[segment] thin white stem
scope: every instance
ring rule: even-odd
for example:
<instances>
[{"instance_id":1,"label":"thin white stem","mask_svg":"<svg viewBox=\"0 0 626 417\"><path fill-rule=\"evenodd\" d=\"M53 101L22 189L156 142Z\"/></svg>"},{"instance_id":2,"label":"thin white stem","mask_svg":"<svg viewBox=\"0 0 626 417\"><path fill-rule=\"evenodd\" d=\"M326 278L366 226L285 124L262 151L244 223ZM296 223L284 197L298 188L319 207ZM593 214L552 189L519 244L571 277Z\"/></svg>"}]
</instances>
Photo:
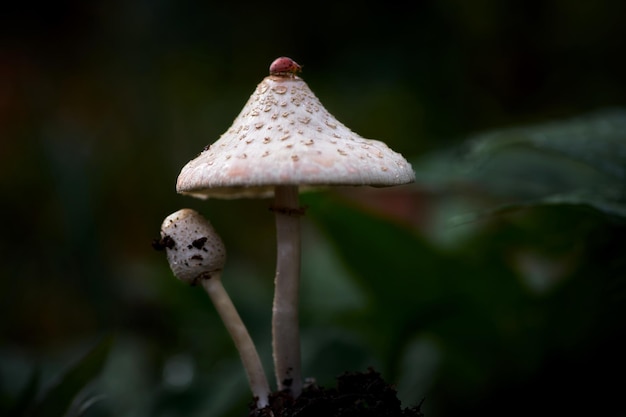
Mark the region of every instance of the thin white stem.
<instances>
[{"instance_id":1,"label":"thin white stem","mask_svg":"<svg viewBox=\"0 0 626 417\"><path fill-rule=\"evenodd\" d=\"M277 242L277 260L272 322L273 356L278 387L279 391L288 390L294 398L298 397L302 390L299 325L298 316L301 248L300 221L301 209L298 202L298 186L276 186L275 191L275 203L274 208L276 220Z\"/></svg>"},{"instance_id":2,"label":"thin white stem","mask_svg":"<svg viewBox=\"0 0 626 417\"><path fill-rule=\"evenodd\" d=\"M235 307L227 293L221 281L220 271L212 273L210 277L205 277L200 280L203 286L210 297L216 309L232 338L238 351L246 373L251 389L253 395L257 401L257 408L262 408L268 405L269 385L260 358L253 342L246 328Z\"/></svg>"}]
</instances>

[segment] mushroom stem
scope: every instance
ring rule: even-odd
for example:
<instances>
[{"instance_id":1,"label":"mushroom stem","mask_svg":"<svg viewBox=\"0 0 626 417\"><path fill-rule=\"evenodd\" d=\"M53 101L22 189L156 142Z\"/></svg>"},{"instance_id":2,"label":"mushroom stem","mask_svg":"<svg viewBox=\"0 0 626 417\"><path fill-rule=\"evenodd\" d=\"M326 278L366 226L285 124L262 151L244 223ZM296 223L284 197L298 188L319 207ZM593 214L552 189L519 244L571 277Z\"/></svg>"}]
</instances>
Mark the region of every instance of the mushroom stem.
<instances>
[{"instance_id":1,"label":"mushroom stem","mask_svg":"<svg viewBox=\"0 0 626 417\"><path fill-rule=\"evenodd\" d=\"M258 353L252 340L230 297L228 295L222 283L219 271L199 280L211 299L227 330L231 336L238 351L242 362L245 369L251 390L257 401L257 408L261 409L268 405L269 387Z\"/></svg>"},{"instance_id":2,"label":"mushroom stem","mask_svg":"<svg viewBox=\"0 0 626 417\"><path fill-rule=\"evenodd\" d=\"M302 390L298 312L300 273L300 254L301 250L300 219L301 209L298 202L298 186L275 186L275 206L277 245L277 260L272 322L273 356L278 387L279 391L288 390L294 398L298 397Z\"/></svg>"}]
</instances>

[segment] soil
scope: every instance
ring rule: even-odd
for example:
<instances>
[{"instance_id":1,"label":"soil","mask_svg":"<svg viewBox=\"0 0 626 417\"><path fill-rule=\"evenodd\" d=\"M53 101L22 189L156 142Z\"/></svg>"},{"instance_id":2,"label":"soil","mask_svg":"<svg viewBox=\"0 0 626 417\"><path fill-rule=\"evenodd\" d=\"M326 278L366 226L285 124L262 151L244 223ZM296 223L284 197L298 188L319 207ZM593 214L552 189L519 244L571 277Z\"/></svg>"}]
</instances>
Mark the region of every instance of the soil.
<instances>
[{"instance_id":1,"label":"soil","mask_svg":"<svg viewBox=\"0 0 626 417\"><path fill-rule=\"evenodd\" d=\"M379 373L370 368L367 372L347 372L337 377L337 386L333 388L325 388L314 384L306 387L298 398L294 400L289 394L282 392L271 393L269 406L258 411L252 404L248 417L425 417L420 410L421 403L417 406L403 409L396 392L395 387L385 382Z\"/></svg>"}]
</instances>

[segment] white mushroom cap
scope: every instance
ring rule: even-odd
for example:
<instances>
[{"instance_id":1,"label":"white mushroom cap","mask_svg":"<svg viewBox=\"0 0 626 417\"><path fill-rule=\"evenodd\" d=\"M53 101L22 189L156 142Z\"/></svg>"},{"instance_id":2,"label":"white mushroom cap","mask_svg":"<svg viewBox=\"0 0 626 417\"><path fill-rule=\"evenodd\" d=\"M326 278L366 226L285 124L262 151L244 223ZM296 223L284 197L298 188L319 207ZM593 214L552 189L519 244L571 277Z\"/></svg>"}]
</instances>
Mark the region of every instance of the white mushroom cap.
<instances>
[{"instance_id":1,"label":"white mushroom cap","mask_svg":"<svg viewBox=\"0 0 626 417\"><path fill-rule=\"evenodd\" d=\"M405 158L382 142L363 138L338 121L324 107L302 79L294 75L286 76L270 75L259 84L229 130L198 156L183 167L177 181L177 192L203 198L211 197L226 198L255 197L270 197L277 185L295 185L310 188L331 185L350 185L391 186L414 182L414 172Z\"/></svg>"},{"instance_id":2,"label":"white mushroom cap","mask_svg":"<svg viewBox=\"0 0 626 417\"><path fill-rule=\"evenodd\" d=\"M181 209L171 214L164 219L161 228L161 237L170 267L176 277L184 282L194 285L202 278L210 278L212 274L223 269L226 259L226 252L223 242L208 220L192 209Z\"/></svg>"}]
</instances>

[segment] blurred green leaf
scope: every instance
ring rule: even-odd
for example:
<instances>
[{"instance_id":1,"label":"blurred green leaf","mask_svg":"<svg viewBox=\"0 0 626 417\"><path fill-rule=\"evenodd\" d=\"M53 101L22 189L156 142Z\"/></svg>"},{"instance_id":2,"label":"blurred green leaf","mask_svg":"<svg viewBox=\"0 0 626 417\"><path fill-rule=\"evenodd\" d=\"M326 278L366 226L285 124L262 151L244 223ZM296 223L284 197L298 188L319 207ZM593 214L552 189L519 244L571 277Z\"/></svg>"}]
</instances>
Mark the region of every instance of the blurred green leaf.
<instances>
[{"instance_id":1,"label":"blurred green leaf","mask_svg":"<svg viewBox=\"0 0 626 417\"><path fill-rule=\"evenodd\" d=\"M8 413L8 417L16 417L25 415L30 405L34 403L40 385L41 375L41 370L39 367L35 367L32 372L27 382L20 392L12 407Z\"/></svg>"},{"instance_id":2,"label":"blurred green leaf","mask_svg":"<svg viewBox=\"0 0 626 417\"><path fill-rule=\"evenodd\" d=\"M412 331L425 328L431 323L451 314L460 307L452 284L458 271L454 271L455 265L449 262L446 256L409 228L370 214L339 199L320 194L304 196L304 200L311 208L308 212L330 238L338 254L342 258L367 299L365 308L359 310L351 325L357 327L368 327L378 329L371 341L372 346L376 346L383 357L393 357L393 352L399 349L404 340L402 335L412 327Z\"/></svg>"},{"instance_id":3,"label":"blurred green leaf","mask_svg":"<svg viewBox=\"0 0 626 417\"><path fill-rule=\"evenodd\" d=\"M62 416L66 415L75 397L100 373L103 368L109 353L113 344L113 337L110 336L105 338L89 351L82 359L59 378L58 382L53 385L48 389L29 415L31 417Z\"/></svg>"},{"instance_id":4,"label":"blurred green leaf","mask_svg":"<svg viewBox=\"0 0 626 417\"><path fill-rule=\"evenodd\" d=\"M505 199L507 208L523 205L554 204L587 205L606 214L626 217L626 122L626 110L616 109L591 114L563 121L493 131L469 138L462 149L457 149L428 156L414 163L419 183L441 189L455 185L466 190L481 190Z\"/></svg>"}]
</instances>

